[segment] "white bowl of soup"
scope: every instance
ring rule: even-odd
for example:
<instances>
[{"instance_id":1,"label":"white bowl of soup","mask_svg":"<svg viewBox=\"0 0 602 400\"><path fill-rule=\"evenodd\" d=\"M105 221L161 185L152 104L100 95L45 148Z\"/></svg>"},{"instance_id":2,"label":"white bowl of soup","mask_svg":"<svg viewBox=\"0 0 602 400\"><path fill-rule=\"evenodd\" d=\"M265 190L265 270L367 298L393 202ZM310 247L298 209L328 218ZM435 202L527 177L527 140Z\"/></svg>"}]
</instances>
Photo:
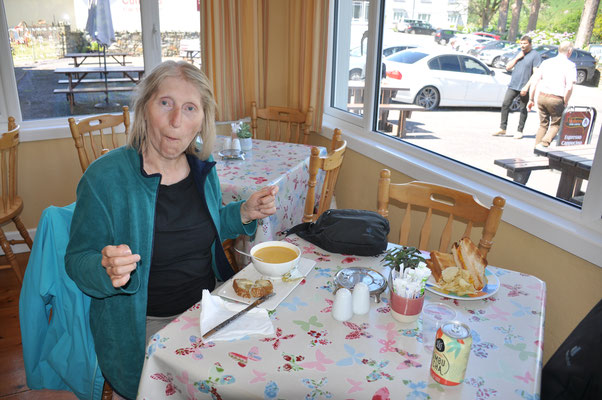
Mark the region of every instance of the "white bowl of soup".
<instances>
[{"instance_id":1,"label":"white bowl of soup","mask_svg":"<svg viewBox=\"0 0 602 400\"><path fill-rule=\"evenodd\" d=\"M295 245L287 242L275 241L269 241L256 245L251 248L250 252L255 269L264 276L272 278L280 278L298 264L301 254L300 249Z\"/></svg>"}]
</instances>

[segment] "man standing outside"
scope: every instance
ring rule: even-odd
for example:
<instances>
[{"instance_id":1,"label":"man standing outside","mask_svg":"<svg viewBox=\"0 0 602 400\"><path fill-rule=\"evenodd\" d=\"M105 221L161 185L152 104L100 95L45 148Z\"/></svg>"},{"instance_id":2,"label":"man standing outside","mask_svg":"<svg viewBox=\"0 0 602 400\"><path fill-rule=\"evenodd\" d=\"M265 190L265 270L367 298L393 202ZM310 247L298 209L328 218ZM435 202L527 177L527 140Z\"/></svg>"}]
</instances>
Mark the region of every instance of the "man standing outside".
<instances>
[{"instance_id":1,"label":"man standing outside","mask_svg":"<svg viewBox=\"0 0 602 400\"><path fill-rule=\"evenodd\" d=\"M528 106L529 111L533 106L536 90L540 91L537 99L540 121L540 126L536 134L535 145L538 148L547 148L554 139L558 132L560 127L563 112L567 105L572 93L577 77L576 67L574 63L569 60L573 50L573 45L569 42L562 42L558 49L558 55L543 62L540 69L534 77L531 87L530 94L530 99Z\"/></svg>"},{"instance_id":2,"label":"man standing outside","mask_svg":"<svg viewBox=\"0 0 602 400\"><path fill-rule=\"evenodd\" d=\"M513 138L520 139L523 137L523 131L528 114L527 107L529 96L529 80L541 63L541 58L538 52L532 50L532 39L525 34L520 41L521 50L514 59L507 64L506 69L508 71L512 70L512 75L502 106L500 130L492 135L495 136L505 136L506 132L510 107L515 97L520 94L520 116L517 131Z\"/></svg>"}]
</instances>

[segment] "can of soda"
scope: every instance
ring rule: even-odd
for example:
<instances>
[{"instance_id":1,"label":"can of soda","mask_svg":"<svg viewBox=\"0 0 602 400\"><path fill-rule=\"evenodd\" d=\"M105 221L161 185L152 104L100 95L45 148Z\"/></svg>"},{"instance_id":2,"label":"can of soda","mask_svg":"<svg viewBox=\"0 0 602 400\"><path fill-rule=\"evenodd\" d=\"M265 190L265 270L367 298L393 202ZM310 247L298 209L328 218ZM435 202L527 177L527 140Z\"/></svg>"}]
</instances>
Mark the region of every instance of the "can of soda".
<instances>
[{"instance_id":1,"label":"can of soda","mask_svg":"<svg viewBox=\"0 0 602 400\"><path fill-rule=\"evenodd\" d=\"M470 329L467 325L457 321L451 321L443 324L438 330L436 336L431 365L431 375L435 381L443 385L454 386L460 384L464 379L471 348L472 338Z\"/></svg>"}]
</instances>

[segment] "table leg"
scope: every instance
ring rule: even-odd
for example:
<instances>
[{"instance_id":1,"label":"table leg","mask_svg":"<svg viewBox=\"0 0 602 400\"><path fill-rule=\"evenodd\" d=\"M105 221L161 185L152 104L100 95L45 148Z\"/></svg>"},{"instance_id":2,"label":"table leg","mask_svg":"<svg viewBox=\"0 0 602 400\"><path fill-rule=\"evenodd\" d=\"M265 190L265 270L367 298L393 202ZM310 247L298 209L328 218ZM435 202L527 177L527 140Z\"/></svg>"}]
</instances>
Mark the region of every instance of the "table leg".
<instances>
[{"instance_id":1,"label":"table leg","mask_svg":"<svg viewBox=\"0 0 602 400\"><path fill-rule=\"evenodd\" d=\"M576 181L576 176L569 173L565 171L562 171L559 184L557 191L556 197L561 198L559 199L569 200L573 195L574 190Z\"/></svg>"}]
</instances>

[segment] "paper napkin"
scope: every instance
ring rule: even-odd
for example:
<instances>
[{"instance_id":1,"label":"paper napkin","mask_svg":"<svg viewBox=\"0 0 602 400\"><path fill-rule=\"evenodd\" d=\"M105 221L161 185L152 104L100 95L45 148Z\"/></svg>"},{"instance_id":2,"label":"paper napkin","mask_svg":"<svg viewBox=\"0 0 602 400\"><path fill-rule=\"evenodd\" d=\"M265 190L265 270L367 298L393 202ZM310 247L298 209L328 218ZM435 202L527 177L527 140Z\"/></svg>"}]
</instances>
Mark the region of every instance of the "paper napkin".
<instances>
[{"instance_id":1,"label":"paper napkin","mask_svg":"<svg viewBox=\"0 0 602 400\"><path fill-rule=\"evenodd\" d=\"M240 339L248 335L260 334L261 335L270 335L275 333L272 322L269 317L267 310L256 307L207 338L207 340L214 341L223 341ZM201 335L203 335L223 321L247 307L246 304L235 303L224 301L221 297L211 295L208 290L203 290L201 305L202 307L200 321Z\"/></svg>"}]
</instances>

